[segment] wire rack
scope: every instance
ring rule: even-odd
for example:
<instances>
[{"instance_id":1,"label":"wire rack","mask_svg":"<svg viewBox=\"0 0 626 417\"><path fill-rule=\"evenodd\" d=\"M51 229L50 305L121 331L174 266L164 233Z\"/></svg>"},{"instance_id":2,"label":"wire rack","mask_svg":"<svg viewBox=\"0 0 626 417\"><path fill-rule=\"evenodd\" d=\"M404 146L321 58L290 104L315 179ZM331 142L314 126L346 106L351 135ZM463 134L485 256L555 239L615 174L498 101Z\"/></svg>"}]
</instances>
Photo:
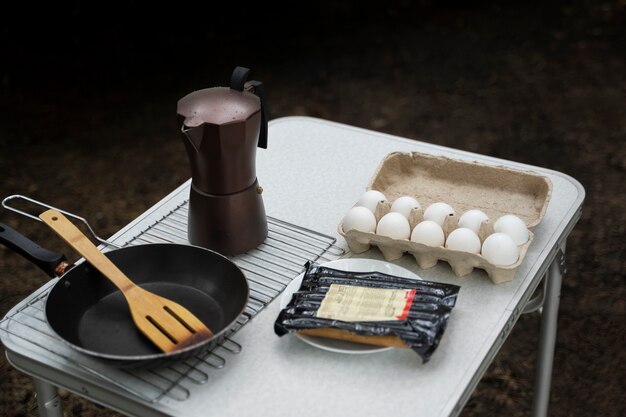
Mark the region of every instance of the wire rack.
<instances>
[{"instance_id":1,"label":"wire rack","mask_svg":"<svg viewBox=\"0 0 626 417\"><path fill-rule=\"evenodd\" d=\"M211 372L225 367L230 355L237 354L242 350L242 346L233 340L232 336L255 317L263 308L278 296L293 279L302 272L307 261L327 261L336 259L344 254L343 249L335 245L335 239L321 233L268 216L268 238L254 250L229 258L244 271L250 286L250 297L244 312L224 336L210 344L205 350L191 358L171 363L157 368L136 370L112 368L72 350L49 329L44 312L45 299L55 282L45 286L0 321L0 330L14 342L24 346L49 360L72 366L87 374L98 383L111 384L129 394L151 403L157 402L165 397L180 401L186 401L190 395L190 384L204 384L208 382ZM129 239L123 246L154 243L172 243L187 244L187 217L188 203L185 201Z\"/></svg>"}]
</instances>

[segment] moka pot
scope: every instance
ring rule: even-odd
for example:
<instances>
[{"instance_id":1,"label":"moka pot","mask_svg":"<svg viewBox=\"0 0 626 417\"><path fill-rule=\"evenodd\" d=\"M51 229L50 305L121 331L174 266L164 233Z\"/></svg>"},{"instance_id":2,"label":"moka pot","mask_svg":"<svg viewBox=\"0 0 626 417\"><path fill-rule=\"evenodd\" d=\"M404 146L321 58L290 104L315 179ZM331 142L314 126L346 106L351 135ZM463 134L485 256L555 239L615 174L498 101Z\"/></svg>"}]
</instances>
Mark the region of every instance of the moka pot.
<instances>
[{"instance_id":1,"label":"moka pot","mask_svg":"<svg viewBox=\"0 0 626 417\"><path fill-rule=\"evenodd\" d=\"M256 175L256 147L267 148L267 130L268 113L263 84L257 81L246 82L250 72L248 68L236 67L232 74L230 87L216 87L194 91L178 101L177 112L180 120L182 137L188 153L192 175L188 216L188 237L191 244L208 248L226 255L235 255L251 250L264 241L267 235L267 221L260 187Z\"/></svg>"}]
</instances>

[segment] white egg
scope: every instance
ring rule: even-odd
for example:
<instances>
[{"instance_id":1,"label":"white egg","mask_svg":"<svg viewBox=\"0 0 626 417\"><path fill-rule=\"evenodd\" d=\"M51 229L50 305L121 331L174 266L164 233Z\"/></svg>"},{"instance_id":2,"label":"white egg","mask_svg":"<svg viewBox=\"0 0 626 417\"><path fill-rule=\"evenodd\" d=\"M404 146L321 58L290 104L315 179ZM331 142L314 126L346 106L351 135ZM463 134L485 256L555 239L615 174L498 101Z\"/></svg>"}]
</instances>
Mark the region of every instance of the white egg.
<instances>
[{"instance_id":1,"label":"white egg","mask_svg":"<svg viewBox=\"0 0 626 417\"><path fill-rule=\"evenodd\" d=\"M459 227L463 227L468 228L478 233L481 225L483 221L490 219L485 213L480 210L476 209L466 211L460 218L459 221Z\"/></svg>"},{"instance_id":2,"label":"white egg","mask_svg":"<svg viewBox=\"0 0 626 417\"><path fill-rule=\"evenodd\" d=\"M411 234L411 241L434 247L443 246L445 238L441 226L433 221L425 220L415 226Z\"/></svg>"},{"instance_id":3,"label":"white egg","mask_svg":"<svg viewBox=\"0 0 626 417\"><path fill-rule=\"evenodd\" d=\"M529 235L527 227L523 220L516 216L511 214L508 214L498 218L494 224L494 231L507 234L512 238L517 245L522 245L528 241Z\"/></svg>"},{"instance_id":4,"label":"white egg","mask_svg":"<svg viewBox=\"0 0 626 417\"><path fill-rule=\"evenodd\" d=\"M481 249L481 243L477 234L472 230L468 228L457 228L450 233L444 246L449 249L478 254Z\"/></svg>"},{"instance_id":5,"label":"white egg","mask_svg":"<svg viewBox=\"0 0 626 417\"><path fill-rule=\"evenodd\" d=\"M373 213L375 213L378 203L388 201L384 194L378 191L374 190L369 190L364 193L357 202L356 206L366 207L368 209Z\"/></svg>"},{"instance_id":6,"label":"white egg","mask_svg":"<svg viewBox=\"0 0 626 417\"><path fill-rule=\"evenodd\" d=\"M481 255L493 265L502 266L506 266L514 264L519 259L519 249L515 242L509 235L502 233L493 233L486 238L482 246Z\"/></svg>"},{"instance_id":7,"label":"white egg","mask_svg":"<svg viewBox=\"0 0 626 417\"><path fill-rule=\"evenodd\" d=\"M364 207L352 207L344 217L342 223L344 232L348 232L350 230L356 230L369 233L375 232L376 226L376 219L373 213L368 209Z\"/></svg>"},{"instance_id":8,"label":"white egg","mask_svg":"<svg viewBox=\"0 0 626 417\"><path fill-rule=\"evenodd\" d=\"M391 207L391 212L397 212L408 218L413 208L419 209L421 207L418 201L414 198L410 196L402 196L394 201Z\"/></svg>"},{"instance_id":9,"label":"white egg","mask_svg":"<svg viewBox=\"0 0 626 417\"><path fill-rule=\"evenodd\" d=\"M409 222L406 217L398 213L390 212L380 219L376 228L376 234L389 237L395 239L408 239L411 233Z\"/></svg>"},{"instance_id":10,"label":"white egg","mask_svg":"<svg viewBox=\"0 0 626 417\"><path fill-rule=\"evenodd\" d=\"M442 202L432 203L425 211L424 214L424 220L430 220L435 222L443 227L446 217L455 214L454 210L451 206L446 203Z\"/></svg>"}]
</instances>

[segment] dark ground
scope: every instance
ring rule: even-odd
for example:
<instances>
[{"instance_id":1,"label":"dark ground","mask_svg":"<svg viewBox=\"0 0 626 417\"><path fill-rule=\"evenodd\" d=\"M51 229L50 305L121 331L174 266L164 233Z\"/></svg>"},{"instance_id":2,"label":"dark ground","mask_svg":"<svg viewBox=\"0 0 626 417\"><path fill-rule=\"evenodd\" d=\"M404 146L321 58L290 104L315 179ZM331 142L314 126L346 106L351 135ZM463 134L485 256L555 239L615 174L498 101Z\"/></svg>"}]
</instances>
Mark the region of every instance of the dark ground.
<instances>
[{"instance_id":1,"label":"dark ground","mask_svg":"<svg viewBox=\"0 0 626 417\"><path fill-rule=\"evenodd\" d=\"M382 1L367 7L360 2L342 1L327 9L293 1L284 8L227 10L161 10L157 19L140 13L135 2L121 14L76 2L46 12L27 10L3 15L0 76L0 197L16 193L29 195L89 218L101 235L108 236L137 216L189 176L186 154L178 137L175 110L176 100L192 90L225 83L234 65L250 66L267 87L273 116L309 115L562 171L581 181L587 192L583 216L568 242L567 274L563 284L551 403L552 416L625 416L623 396L626 373L624 259L626 139L626 7L624 0L591 1L437 2ZM540 315L534 313L521 318L463 412L463 416L529 416ZM46 276L2 247L0 251L0 315L46 281ZM0 416L35 416L31 379L11 368L2 357L0 361ZM62 246L44 226L2 210L0 220L60 251ZM69 394L65 402L67 416L114 416Z\"/></svg>"}]
</instances>

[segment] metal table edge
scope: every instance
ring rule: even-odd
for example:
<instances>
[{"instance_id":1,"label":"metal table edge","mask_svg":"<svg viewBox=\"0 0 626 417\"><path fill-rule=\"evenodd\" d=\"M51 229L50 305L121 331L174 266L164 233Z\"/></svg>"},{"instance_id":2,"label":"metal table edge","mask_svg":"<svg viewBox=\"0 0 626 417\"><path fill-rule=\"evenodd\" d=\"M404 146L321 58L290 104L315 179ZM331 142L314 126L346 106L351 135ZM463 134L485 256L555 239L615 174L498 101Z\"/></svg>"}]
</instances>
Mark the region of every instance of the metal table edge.
<instances>
[{"instance_id":1,"label":"metal table edge","mask_svg":"<svg viewBox=\"0 0 626 417\"><path fill-rule=\"evenodd\" d=\"M168 417L168 415L160 412L149 404L127 396L121 392L111 395L110 391L111 390L85 380L80 381L62 372L60 372L54 367L46 365L38 361L36 362L31 359L16 352L6 349L5 354L7 360L11 365L25 374L37 379L47 382L56 387L62 388L76 395L103 406L109 409L131 417Z\"/></svg>"}]
</instances>

